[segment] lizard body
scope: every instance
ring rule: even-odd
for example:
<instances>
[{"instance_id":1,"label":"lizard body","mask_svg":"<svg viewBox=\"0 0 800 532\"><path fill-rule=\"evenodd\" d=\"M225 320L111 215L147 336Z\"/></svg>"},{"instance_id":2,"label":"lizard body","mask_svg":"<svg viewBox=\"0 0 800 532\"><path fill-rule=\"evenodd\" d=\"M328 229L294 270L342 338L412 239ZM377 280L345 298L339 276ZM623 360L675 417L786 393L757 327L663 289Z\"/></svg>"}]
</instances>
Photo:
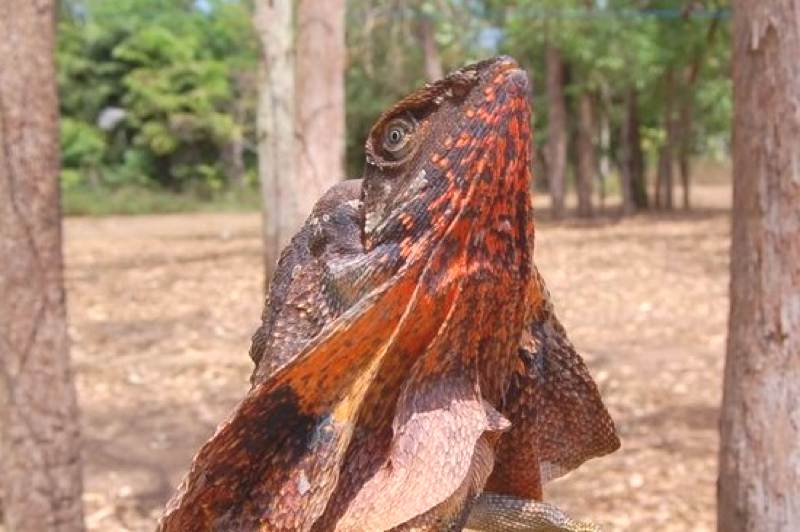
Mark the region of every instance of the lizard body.
<instances>
[{"instance_id":1,"label":"lizard body","mask_svg":"<svg viewBox=\"0 0 800 532\"><path fill-rule=\"evenodd\" d=\"M533 222L530 195L530 141L527 78L510 58L498 58L472 65L415 92L384 113L370 133L366 147L368 165L362 182L339 183L320 200L306 223L281 256L250 355L256 363L252 390L195 458L190 471L160 522L160 530L456 530L519 519L533 530L584 530L557 510L540 502L542 484L591 458L613 451L619 444L595 385L552 311L546 289L533 263Z\"/></svg>"}]
</instances>

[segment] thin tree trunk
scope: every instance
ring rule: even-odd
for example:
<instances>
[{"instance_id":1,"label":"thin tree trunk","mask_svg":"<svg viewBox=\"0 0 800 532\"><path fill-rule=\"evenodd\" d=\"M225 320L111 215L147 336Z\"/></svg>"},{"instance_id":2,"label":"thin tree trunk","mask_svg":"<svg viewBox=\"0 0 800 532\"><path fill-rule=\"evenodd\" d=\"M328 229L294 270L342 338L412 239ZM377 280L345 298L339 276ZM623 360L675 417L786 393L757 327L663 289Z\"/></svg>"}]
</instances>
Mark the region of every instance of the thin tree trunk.
<instances>
[{"instance_id":1,"label":"thin tree trunk","mask_svg":"<svg viewBox=\"0 0 800 532\"><path fill-rule=\"evenodd\" d=\"M222 152L222 160L225 172L231 185L236 188L243 188L245 184L244 143L243 133L237 126L237 130L234 135L224 146Z\"/></svg>"},{"instance_id":2,"label":"thin tree trunk","mask_svg":"<svg viewBox=\"0 0 800 532\"><path fill-rule=\"evenodd\" d=\"M666 178L664 184L665 188L664 193L664 207L668 210L674 210L674 193L675 185L674 172L676 149L679 145L677 133L677 121L675 115L675 94L676 90L674 81L671 77L668 87L670 91L670 95L668 99L669 104L665 113L665 125L667 129L667 138L666 143L667 155L665 159Z\"/></svg>"},{"instance_id":3,"label":"thin tree trunk","mask_svg":"<svg viewBox=\"0 0 800 532\"><path fill-rule=\"evenodd\" d=\"M734 128L734 199L731 259L731 304L721 423L718 530L722 532L794 532L800 529L800 298L800 106L800 0L738 0L734 2L733 36Z\"/></svg>"},{"instance_id":4,"label":"thin tree trunk","mask_svg":"<svg viewBox=\"0 0 800 532\"><path fill-rule=\"evenodd\" d=\"M648 206L648 201L644 153L642 147L641 133L638 104L638 92L635 87L630 87L626 100L626 119L628 123L628 129L629 139L626 143L630 146L631 152L630 168L631 178L631 186L634 204L639 209L646 209Z\"/></svg>"},{"instance_id":5,"label":"thin tree trunk","mask_svg":"<svg viewBox=\"0 0 800 532\"><path fill-rule=\"evenodd\" d=\"M424 57L424 63L426 78L430 83L443 78L443 69L439 52L435 39L435 27L434 22L431 16L423 13L419 15L419 31Z\"/></svg>"},{"instance_id":6,"label":"thin tree trunk","mask_svg":"<svg viewBox=\"0 0 800 532\"><path fill-rule=\"evenodd\" d=\"M331 186L344 178L345 124L344 74L346 53L344 28L345 0L298 0L297 5L296 73L295 101L296 135L295 157L297 173L293 186L298 188L301 214L297 221L297 228L309 213L317 199Z\"/></svg>"},{"instance_id":7,"label":"thin tree trunk","mask_svg":"<svg viewBox=\"0 0 800 532\"><path fill-rule=\"evenodd\" d=\"M607 182L608 177L611 171L611 121L609 116L609 112L612 107L612 102L607 90L604 88L599 93L597 110L599 118L598 134L599 164L599 198L601 210L605 209Z\"/></svg>"},{"instance_id":8,"label":"thin tree trunk","mask_svg":"<svg viewBox=\"0 0 800 532\"><path fill-rule=\"evenodd\" d=\"M623 214L628 215L635 213L636 207L633 201L632 188L632 181L630 159L630 148L624 140L620 147L620 159L619 170L620 174L619 178L621 197L621 209ZM623 134L625 133L623 125Z\"/></svg>"},{"instance_id":9,"label":"thin tree trunk","mask_svg":"<svg viewBox=\"0 0 800 532\"><path fill-rule=\"evenodd\" d=\"M711 48L720 24L721 16L713 16L710 21L705 41L696 45L692 61L686 70L686 80L681 89L680 107L678 113L680 118L676 127L678 143L678 158L679 170L682 188L682 205L685 210L690 209L691 156L693 135L693 97L696 85L707 51ZM690 10L685 10L685 16L687 20L691 13ZM719 7L717 15L721 14L721 7Z\"/></svg>"},{"instance_id":10,"label":"thin tree trunk","mask_svg":"<svg viewBox=\"0 0 800 532\"><path fill-rule=\"evenodd\" d=\"M591 217L593 213L592 201L593 185L597 170L595 148L593 138L594 129L593 124L593 107L591 95L587 92L583 92L579 97L578 108L578 120L579 124L577 138L577 195L578 199L577 216L582 217Z\"/></svg>"},{"instance_id":11,"label":"thin tree trunk","mask_svg":"<svg viewBox=\"0 0 800 532\"><path fill-rule=\"evenodd\" d=\"M656 208L673 209L673 181L674 151L676 143L676 122L674 118L675 86L674 70L670 67L665 74L664 93L664 105L663 126L666 137L664 143L659 151L659 157L656 187Z\"/></svg>"},{"instance_id":12,"label":"thin tree trunk","mask_svg":"<svg viewBox=\"0 0 800 532\"><path fill-rule=\"evenodd\" d=\"M682 206L684 210L690 210L690 190L691 170L690 159L692 147L692 136L693 132L692 115L692 94L689 93L684 95L681 105L678 129L679 148L678 159L682 191Z\"/></svg>"},{"instance_id":13,"label":"thin tree trunk","mask_svg":"<svg viewBox=\"0 0 800 532\"><path fill-rule=\"evenodd\" d=\"M636 209L636 205L634 201L633 188L633 161L634 153L633 140L634 135L632 131L634 127L638 129L638 123L634 122L636 111L631 109L635 97L635 88L631 87L626 91L625 98L625 115L623 118L620 130L620 186L622 201L622 210L624 214L632 214Z\"/></svg>"},{"instance_id":14,"label":"thin tree trunk","mask_svg":"<svg viewBox=\"0 0 800 532\"><path fill-rule=\"evenodd\" d=\"M5 526L9 532L83 531L82 484L78 406L70 367L63 274L59 185L58 101L54 60L55 10L53 1L3 0L0 4L0 376L0 478Z\"/></svg>"},{"instance_id":15,"label":"thin tree trunk","mask_svg":"<svg viewBox=\"0 0 800 532\"><path fill-rule=\"evenodd\" d=\"M654 193L656 209L663 209L666 205L666 201L665 197L668 189L667 182L672 180L670 174L672 170L672 166L671 151L668 146L664 145L658 149L658 158L656 172L655 195Z\"/></svg>"},{"instance_id":16,"label":"thin tree trunk","mask_svg":"<svg viewBox=\"0 0 800 532\"><path fill-rule=\"evenodd\" d=\"M679 171L682 187L682 205L684 210L689 210L691 207L690 195L691 171L691 162L689 153L682 148L679 157Z\"/></svg>"},{"instance_id":17,"label":"thin tree trunk","mask_svg":"<svg viewBox=\"0 0 800 532\"><path fill-rule=\"evenodd\" d=\"M550 194L552 214L554 218L560 218L564 215L565 195L565 183L567 160L567 115L564 88L564 66L559 49L553 46L548 46L546 50L547 76L548 124L547 161L549 190Z\"/></svg>"},{"instance_id":18,"label":"thin tree trunk","mask_svg":"<svg viewBox=\"0 0 800 532\"><path fill-rule=\"evenodd\" d=\"M259 174L262 197L262 230L264 249L265 279L268 283L280 252L303 219L303 214L298 197L299 185L295 183L294 138L294 68L292 42L292 3L287 1L257 0L255 6L254 23L261 42L262 51L260 67L259 100L257 113Z\"/></svg>"},{"instance_id":19,"label":"thin tree trunk","mask_svg":"<svg viewBox=\"0 0 800 532\"><path fill-rule=\"evenodd\" d=\"M222 163L230 184L236 188L243 188L245 184L246 169L244 157L245 151L245 126L247 119L247 103L253 93L252 91L253 83L250 76L246 73L240 73L233 76L232 82L234 86L236 98L230 108L230 112L234 120L236 130L233 136L225 145L222 150Z\"/></svg>"}]
</instances>

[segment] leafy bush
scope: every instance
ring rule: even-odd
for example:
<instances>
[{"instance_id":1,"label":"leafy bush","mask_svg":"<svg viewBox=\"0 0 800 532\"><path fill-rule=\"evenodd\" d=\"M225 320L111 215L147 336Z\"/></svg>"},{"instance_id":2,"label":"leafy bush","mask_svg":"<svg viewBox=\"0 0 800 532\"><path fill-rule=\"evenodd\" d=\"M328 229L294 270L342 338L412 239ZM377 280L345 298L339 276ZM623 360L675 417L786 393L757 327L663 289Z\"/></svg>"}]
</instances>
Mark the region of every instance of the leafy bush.
<instances>
[{"instance_id":1,"label":"leafy bush","mask_svg":"<svg viewBox=\"0 0 800 532\"><path fill-rule=\"evenodd\" d=\"M122 0L111 3L101 0L69 0L61 3L58 54L62 123L63 176L65 189L83 185L108 188L159 185L177 193L190 187L217 191L228 186L233 172L224 167L223 149L244 137L254 146L255 86L241 73L257 70L256 41L251 29L249 7L242 1L212 0L201 3L178 0ZM248 155L242 164L253 166L254 158Z\"/></svg>"}]
</instances>

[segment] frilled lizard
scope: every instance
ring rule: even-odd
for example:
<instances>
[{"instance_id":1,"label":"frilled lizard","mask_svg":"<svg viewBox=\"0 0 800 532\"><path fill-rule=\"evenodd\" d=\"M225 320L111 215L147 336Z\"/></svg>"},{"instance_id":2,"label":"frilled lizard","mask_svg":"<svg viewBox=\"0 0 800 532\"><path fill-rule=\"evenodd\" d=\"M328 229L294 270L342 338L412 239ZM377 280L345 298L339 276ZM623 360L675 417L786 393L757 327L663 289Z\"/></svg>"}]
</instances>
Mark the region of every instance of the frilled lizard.
<instances>
[{"instance_id":1,"label":"frilled lizard","mask_svg":"<svg viewBox=\"0 0 800 532\"><path fill-rule=\"evenodd\" d=\"M530 115L527 77L511 58L501 57L470 65L408 95L380 117L366 141L366 169L362 180L340 183L325 194L281 257L250 353L256 364L250 392L195 457L191 469L160 520L160 531L216 530L369 531L394 530L486 530L575 531L595 528L572 520L542 500L542 484L620 446L613 425L591 377L554 314L546 288L533 262L533 217L530 193Z\"/></svg>"}]
</instances>

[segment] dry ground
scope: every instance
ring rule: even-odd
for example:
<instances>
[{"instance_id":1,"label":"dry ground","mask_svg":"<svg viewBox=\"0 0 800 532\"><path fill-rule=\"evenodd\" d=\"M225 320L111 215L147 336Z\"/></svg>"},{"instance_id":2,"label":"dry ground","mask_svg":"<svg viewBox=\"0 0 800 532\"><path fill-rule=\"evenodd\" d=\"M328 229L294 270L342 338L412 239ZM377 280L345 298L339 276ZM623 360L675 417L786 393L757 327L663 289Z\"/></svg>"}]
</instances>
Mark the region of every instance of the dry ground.
<instances>
[{"instance_id":1,"label":"dry ground","mask_svg":"<svg viewBox=\"0 0 800 532\"><path fill-rule=\"evenodd\" d=\"M188 465L193 453L247 389L249 337L258 323L262 302L258 215L195 215L69 219L66 223L67 280L74 362L84 422L87 518L90 531L152 530L159 512ZM610 216L591 223L538 223L536 258L553 294L561 318L594 373L621 434L623 448L614 455L588 463L577 472L550 485L546 496L574 514L603 524L607 530L713 531L718 409L727 312L728 188L706 186L695 193L696 211L689 215L639 216L619 222Z\"/></svg>"}]
</instances>

